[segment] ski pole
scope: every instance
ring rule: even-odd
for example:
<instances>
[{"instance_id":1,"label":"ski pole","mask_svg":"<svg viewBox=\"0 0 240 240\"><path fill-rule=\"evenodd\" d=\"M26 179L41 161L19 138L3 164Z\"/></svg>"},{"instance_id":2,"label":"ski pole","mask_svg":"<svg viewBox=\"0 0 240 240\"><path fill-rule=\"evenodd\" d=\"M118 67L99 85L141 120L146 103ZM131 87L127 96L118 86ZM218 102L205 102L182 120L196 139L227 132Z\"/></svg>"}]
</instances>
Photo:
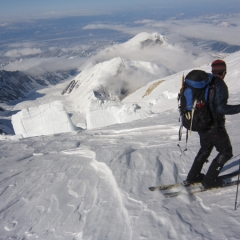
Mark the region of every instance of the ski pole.
<instances>
[{"instance_id":1,"label":"ski pole","mask_svg":"<svg viewBox=\"0 0 240 240\"><path fill-rule=\"evenodd\" d=\"M240 160L239 163L239 168L238 181L236 194L235 207L235 211L237 208L237 203L238 193L239 185L239 181L240 175L239 177L240 173Z\"/></svg>"}]
</instances>

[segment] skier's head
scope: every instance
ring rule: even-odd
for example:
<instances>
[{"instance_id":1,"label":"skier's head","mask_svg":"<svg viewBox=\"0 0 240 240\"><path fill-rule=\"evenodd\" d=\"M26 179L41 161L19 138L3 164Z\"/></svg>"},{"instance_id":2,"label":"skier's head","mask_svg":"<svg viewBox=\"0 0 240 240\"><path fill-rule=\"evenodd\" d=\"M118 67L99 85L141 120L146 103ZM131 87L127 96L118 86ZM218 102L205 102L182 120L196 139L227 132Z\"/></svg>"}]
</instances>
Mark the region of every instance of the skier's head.
<instances>
[{"instance_id":1,"label":"skier's head","mask_svg":"<svg viewBox=\"0 0 240 240\"><path fill-rule=\"evenodd\" d=\"M224 79L225 75L226 75L227 71L226 63L222 60L216 60L214 61L213 61L211 66L212 68L212 74L215 76L217 76L221 78L222 79Z\"/></svg>"}]
</instances>

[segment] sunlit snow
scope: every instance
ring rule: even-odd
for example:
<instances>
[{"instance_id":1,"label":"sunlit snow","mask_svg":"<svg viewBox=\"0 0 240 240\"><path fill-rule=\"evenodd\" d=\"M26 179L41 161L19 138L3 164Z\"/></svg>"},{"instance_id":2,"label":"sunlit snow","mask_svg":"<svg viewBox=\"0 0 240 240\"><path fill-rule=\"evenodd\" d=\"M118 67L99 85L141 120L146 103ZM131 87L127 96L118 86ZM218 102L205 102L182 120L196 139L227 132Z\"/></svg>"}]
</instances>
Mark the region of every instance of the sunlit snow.
<instances>
[{"instance_id":1,"label":"sunlit snow","mask_svg":"<svg viewBox=\"0 0 240 240\"><path fill-rule=\"evenodd\" d=\"M12 122L14 130L16 135L20 135L24 137L38 136L43 135L47 135L51 134L68 132L73 131L77 129L73 124L69 116L66 112L62 103L55 101L54 102L50 102L46 104L21 110L16 114L12 116Z\"/></svg>"},{"instance_id":2,"label":"sunlit snow","mask_svg":"<svg viewBox=\"0 0 240 240\"><path fill-rule=\"evenodd\" d=\"M208 239L226 239L233 240L240 238L240 197L237 203L238 210L234 210L236 191L236 186L224 189L190 195L186 192L175 198L167 199L160 191L152 192L148 190L149 186L179 182L184 181L199 147L198 135L194 132L188 141L187 150L182 155L178 143L183 151L186 141L178 142L179 116L176 97L181 85L182 72L167 77L156 78L130 93L125 98L117 100L86 98L86 106L81 101L80 91L73 96L61 94L67 83L51 88L41 90L42 97L28 99L13 106L13 111L19 111L13 118L14 129L23 127L30 130L24 135L0 135L0 239L51 239L98 240L107 239L111 240ZM229 87L231 104L240 104L240 51L225 58L228 67L226 81ZM238 169L240 158L239 137L240 115L227 116L226 125L233 145L234 156L224 167L221 173L228 173ZM84 97L93 89L89 81L88 88L82 89ZM87 124L85 129L74 129L78 122ZM210 72L210 62L199 68ZM65 133L58 133L54 129L68 129ZM80 104L85 108L85 115L80 113ZM203 166L203 174L208 170L209 163ZM209 159L211 161L216 155L215 149ZM191 70L185 70L185 75ZM135 78L130 74L129 79ZM40 135L33 137L27 136Z\"/></svg>"}]
</instances>

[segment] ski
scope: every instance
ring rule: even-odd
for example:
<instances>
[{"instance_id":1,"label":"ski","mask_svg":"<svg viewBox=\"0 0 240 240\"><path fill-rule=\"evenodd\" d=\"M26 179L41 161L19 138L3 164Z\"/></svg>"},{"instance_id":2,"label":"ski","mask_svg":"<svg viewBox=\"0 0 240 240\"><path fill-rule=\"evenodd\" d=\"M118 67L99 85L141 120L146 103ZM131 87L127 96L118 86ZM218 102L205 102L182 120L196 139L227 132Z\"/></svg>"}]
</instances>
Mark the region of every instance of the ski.
<instances>
[{"instance_id":1,"label":"ski","mask_svg":"<svg viewBox=\"0 0 240 240\"><path fill-rule=\"evenodd\" d=\"M149 187L150 192L151 191L160 190L168 190L173 188L178 187L182 185L181 183L177 183L173 184L165 185L155 186Z\"/></svg>"},{"instance_id":2,"label":"ski","mask_svg":"<svg viewBox=\"0 0 240 240\"><path fill-rule=\"evenodd\" d=\"M174 183L176 184L171 184L165 185L155 186L149 187L150 192L151 191L160 190L162 191L163 190L169 190L173 188L177 188L178 187L183 186L182 183ZM225 179L236 176L240 173L239 170L228 174L227 174L219 176L220 178ZM200 182L197 182L195 183L189 186L197 186L201 184ZM189 187L188 185L187 187Z\"/></svg>"},{"instance_id":3,"label":"ski","mask_svg":"<svg viewBox=\"0 0 240 240\"><path fill-rule=\"evenodd\" d=\"M192 188L191 190L191 187L187 189L187 191L170 192L162 194L167 198L169 198L178 196L184 193L186 193L190 195L192 195L198 193L220 189L236 185L238 184L238 180L234 181L232 181L227 183L223 186L221 187L217 187L205 189L199 188L201 187L196 188Z\"/></svg>"}]
</instances>

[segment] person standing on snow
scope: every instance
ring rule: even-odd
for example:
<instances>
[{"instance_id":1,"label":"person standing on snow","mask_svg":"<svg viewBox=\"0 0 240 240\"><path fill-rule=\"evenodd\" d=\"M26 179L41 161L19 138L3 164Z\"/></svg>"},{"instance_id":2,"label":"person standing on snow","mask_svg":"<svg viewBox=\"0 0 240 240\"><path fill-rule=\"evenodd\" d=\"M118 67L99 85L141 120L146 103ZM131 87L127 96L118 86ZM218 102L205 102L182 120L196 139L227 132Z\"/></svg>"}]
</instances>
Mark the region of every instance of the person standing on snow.
<instances>
[{"instance_id":1,"label":"person standing on snow","mask_svg":"<svg viewBox=\"0 0 240 240\"><path fill-rule=\"evenodd\" d=\"M231 159L233 155L232 150L232 146L227 132L225 126L225 115L229 115L236 114L240 112L240 104L236 105L228 105L227 103L229 96L228 91L228 87L224 81L227 71L226 63L222 60L216 60L211 64L213 77L212 82L212 87L209 93L209 104L213 119L213 124L209 130L205 131L198 132L200 139L200 149L196 157L188 174L187 179L183 183L184 186L187 186L195 182L201 182L204 189L215 187L219 187L224 185L224 181L220 178L218 176L224 165L227 161ZM204 163L207 162L213 148L214 146L218 152L218 154L211 164L205 176L201 171Z\"/></svg>"}]
</instances>

